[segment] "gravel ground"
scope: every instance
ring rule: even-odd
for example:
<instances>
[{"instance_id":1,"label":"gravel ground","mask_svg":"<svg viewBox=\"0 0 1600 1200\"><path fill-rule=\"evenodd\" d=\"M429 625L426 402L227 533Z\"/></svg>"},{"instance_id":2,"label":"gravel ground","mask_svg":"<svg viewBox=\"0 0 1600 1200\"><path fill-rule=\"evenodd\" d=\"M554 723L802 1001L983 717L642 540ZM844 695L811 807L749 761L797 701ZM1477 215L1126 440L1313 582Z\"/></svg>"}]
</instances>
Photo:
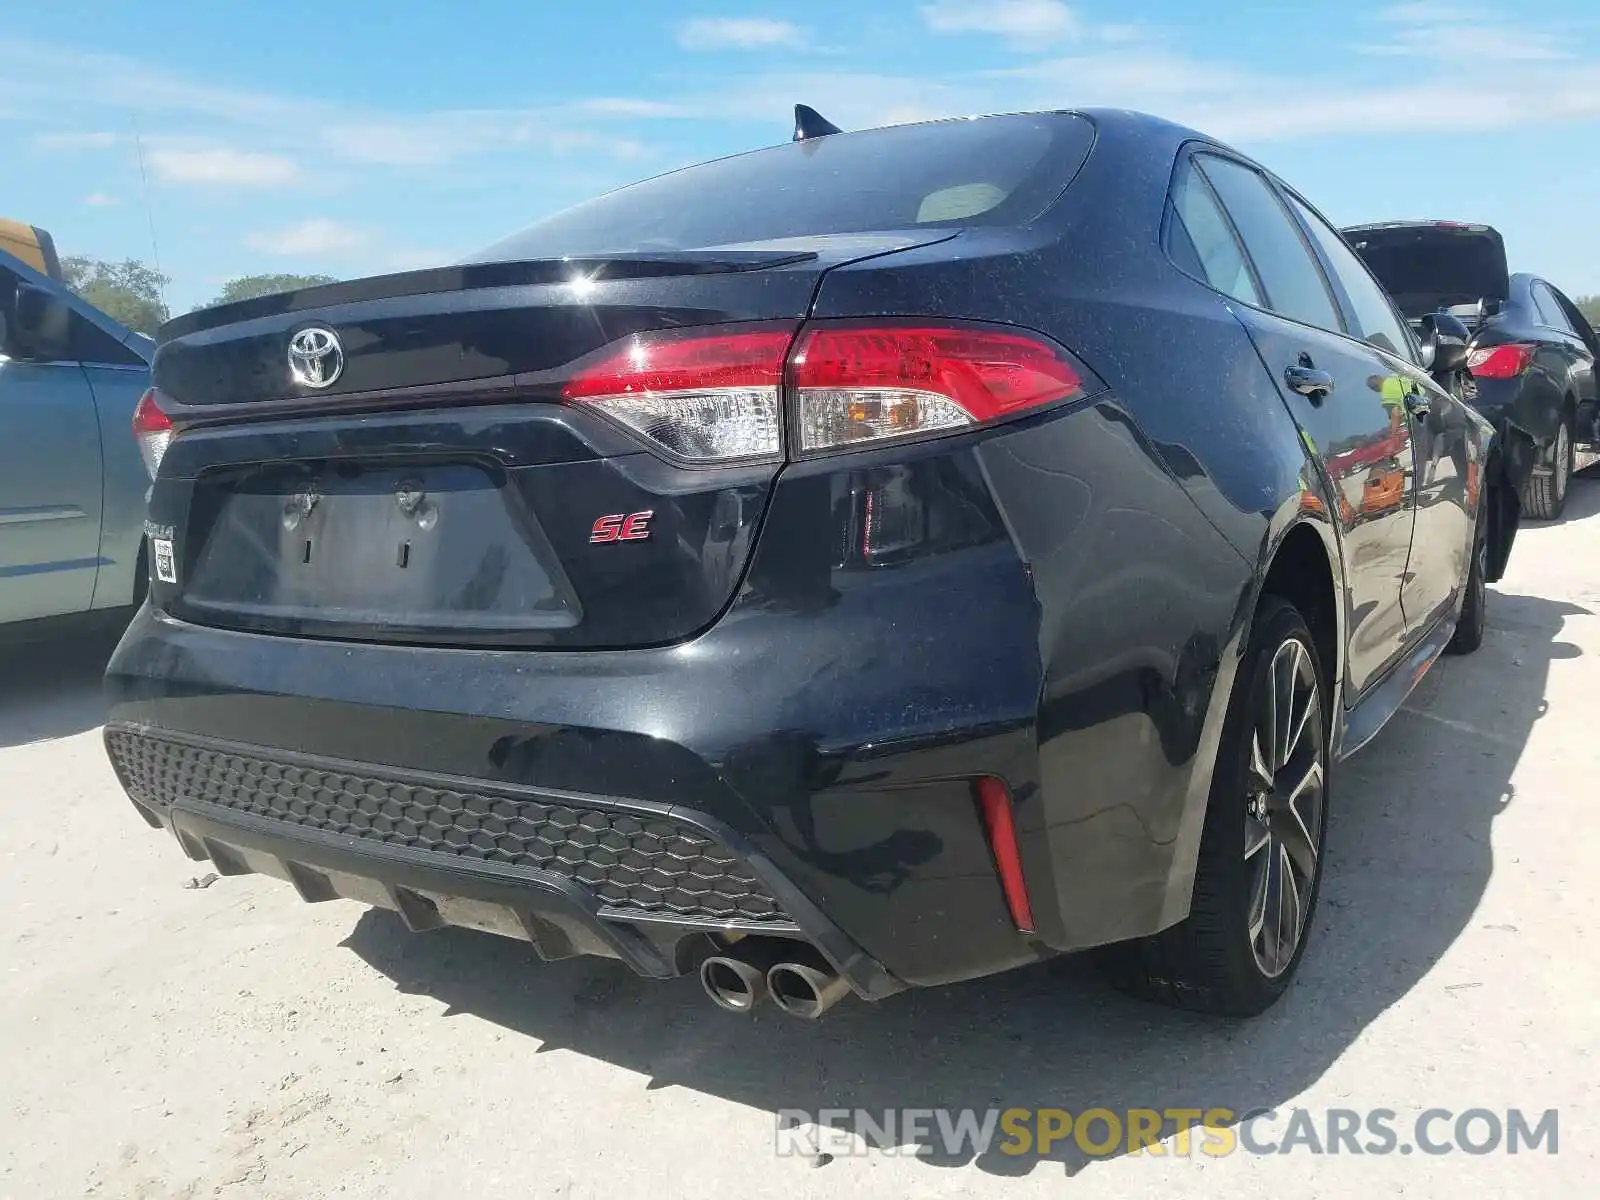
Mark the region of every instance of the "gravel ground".
<instances>
[{"instance_id":1,"label":"gravel ground","mask_svg":"<svg viewBox=\"0 0 1600 1200\"><path fill-rule=\"evenodd\" d=\"M1388 729L1337 777L1323 905L1299 982L1279 1008L1252 1023L1224 1024L1125 1001L1073 961L870 1006L847 1002L814 1027L773 1014L746 1021L714 1010L691 982L651 986L602 961L536 965L520 945L462 931L408 935L392 917L343 903L303 906L282 883L244 878L193 886L205 869L138 820L117 789L99 743L98 671L107 648L91 644L0 659L0 1047L0 1196L612 1196L651 1193L797 1198L871 1187L875 1195L1306 1196L1366 1190L1410 1196L1594 1194L1600 965L1593 915L1599 894L1600 480L1580 479L1562 523L1524 527L1508 578L1495 590L1484 650L1437 666ZM774 1155L776 1112L851 1107L1253 1108L1395 1110L1402 1144L1415 1114L1430 1108L1559 1111L1559 1153L1364 1154L1087 1155L1069 1140L1042 1155L947 1153L922 1141L831 1160Z\"/></svg>"}]
</instances>

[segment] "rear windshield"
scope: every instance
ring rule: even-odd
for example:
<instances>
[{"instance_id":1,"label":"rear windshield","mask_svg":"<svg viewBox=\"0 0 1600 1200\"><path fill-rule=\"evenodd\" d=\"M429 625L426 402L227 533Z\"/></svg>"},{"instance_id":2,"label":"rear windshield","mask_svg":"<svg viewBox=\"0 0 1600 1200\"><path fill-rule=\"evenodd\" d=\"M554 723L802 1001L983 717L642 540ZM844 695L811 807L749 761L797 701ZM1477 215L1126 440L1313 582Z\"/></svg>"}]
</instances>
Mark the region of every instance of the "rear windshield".
<instances>
[{"instance_id":1,"label":"rear windshield","mask_svg":"<svg viewBox=\"0 0 1600 1200\"><path fill-rule=\"evenodd\" d=\"M633 251L706 249L818 234L900 230L922 227L1023 225L1034 219L1060 195L1085 160L1093 139L1093 126L1084 118L1067 114L1032 114L934 122L832 135L748 153L684 169L615 191L547 218L469 258L479 262L592 255Z\"/></svg>"}]
</instances>

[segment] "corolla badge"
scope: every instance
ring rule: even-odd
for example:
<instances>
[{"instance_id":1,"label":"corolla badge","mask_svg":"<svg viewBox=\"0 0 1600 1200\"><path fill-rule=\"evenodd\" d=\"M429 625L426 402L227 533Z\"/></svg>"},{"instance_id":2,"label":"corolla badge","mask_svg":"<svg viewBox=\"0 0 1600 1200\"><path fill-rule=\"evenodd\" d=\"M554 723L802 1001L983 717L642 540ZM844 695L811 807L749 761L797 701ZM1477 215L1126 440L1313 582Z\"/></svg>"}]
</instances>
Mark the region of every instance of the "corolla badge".
<instances>
[{"instance_id":1,"label":"corolla badge","mask_svg":"<svg viewBox=\"0 0 1600 1200\"><path fill-rule=\"evenodd\" d=\"M291 337L288 347L288 358L291 375L295 383L305 387L319 389L332 385L342 373L344 365L344 353L337 335L330 329L318 325L299 330Z\"/></svg>"}]
</instances>

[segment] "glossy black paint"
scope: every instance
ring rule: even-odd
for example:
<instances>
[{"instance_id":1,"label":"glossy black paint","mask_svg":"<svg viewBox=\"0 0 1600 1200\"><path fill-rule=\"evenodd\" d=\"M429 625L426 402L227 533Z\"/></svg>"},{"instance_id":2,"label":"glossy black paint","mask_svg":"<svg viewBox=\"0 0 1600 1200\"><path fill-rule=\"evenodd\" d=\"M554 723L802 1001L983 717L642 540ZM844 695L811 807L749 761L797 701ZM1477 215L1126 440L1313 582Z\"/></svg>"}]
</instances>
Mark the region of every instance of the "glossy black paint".
<instances>
[{"instance_id":1,"label":"glossy black paint","mask_svg":"<svg viewBox=\"0 0 1600 1200\"><path fill-rule=\"evenodd\" d=\"M1465 482L1427 490L1429 460L1413 427L1399 440L1366 384L1377 355L1358 341L1243 308L1177 268L1161 250L1165 200L1180 154L1209 142L1190 131L1125 112L1095 112L1096 146L1061 201L1027 228L970 230L942 240L738 272L607 282L585 301L560 285L349 300L349 308L256 314L236 325L173 329L156 362L157 385L181 398L185 425L153 490L151 520L180 539L184 581L201 561L227 477L266 464L477 463L514 496L554 546L583 619L563 630L522 628L516 642L326 626L275 629L207 611L177 585L157 586L108 671L112 724L618 800L673 805L725 827L817 910L807 935L908 985L947 982L1166 928L1186 915L1224 710L1253 613L1283 547L1322 556L1336 737L1362 742L1398 707L1452 621L1465 571L1450 579L1456 525L1471 530ZM1048 333L1110 386L1071 405L997 428L754 469L686 472L649 456L615 430L540 400L515 373L548 370L641 322L900 316L990 321ZM354 393L275 406L270 364L292 329L315 318L371 339L351 353ZM642 574L585 575L576 530L639 499L683 509L674 547L633 561ZM1030 936L1012 927L971 790L983 773L1010 784L1037 928ZM1489 430L1417 371L1404 381L1427 396L1452 452L1482 468ZM1360 512L1357 457L1379 449L1414 466L1394 515ZM1283 379L1307 349L1338 383L1321 409ZM1440 512L1439 554L1413 538L1429 504ZM1409 556L1423 582L1414 616L1402 591ZM222 424L199 409L240 399ZM245 586L219 569L212 589ZM512 344L511 328L547 331Z\"/></svg>"},{"instance_id":2,"label":"glossy black paint","mask_svg":"<svg viewBox=\"0 0 1600 1200\"><path fill-rule=\"evenodd\" d=\"M670 256L609 256L602 260L472 264L328 285L196 311L163 325L154 368L170 414L179 424L248 413L259 402L300 402L294 406L325 411L329 406L387 408L419 389L451 384L466 398L547 384L555 371L609 342L642 330L805 316L820 275L838 263L952 236L947 230L795 239L784 251L681 252ZM288 334L313 323L332 327L343 340L345 369L332 386L311 394L295 388L285 368Z\"/></svg>"}]
</instances>

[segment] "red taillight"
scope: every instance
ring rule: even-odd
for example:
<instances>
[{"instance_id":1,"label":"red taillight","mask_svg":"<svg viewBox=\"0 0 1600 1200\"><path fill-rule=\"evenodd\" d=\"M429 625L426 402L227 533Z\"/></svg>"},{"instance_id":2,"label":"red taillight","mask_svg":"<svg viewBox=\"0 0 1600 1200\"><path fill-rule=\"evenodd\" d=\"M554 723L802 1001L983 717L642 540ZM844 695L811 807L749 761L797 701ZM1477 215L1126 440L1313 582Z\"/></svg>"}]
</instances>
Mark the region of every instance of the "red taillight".
<instances>
[{"instance_id":1,"label":"red taillight","mask_svg":"<svg viewBox=\"0 0 1600 1200\"><path fill-rule=\"evenodd\" d=\"M1521 343L1512 343L1498 346L1475 349L1468 354L1467 365L1472 375L1478 378L1499 379L1513 378L1522 374L1531 366L1537 346Z\"/></svg>"},{"instance_id":2,"label":"red taillight","mask_svg":"<svg viewBox=\"0 0 1600 1200\"><path fill-rule=\"evenodd\" d=\"M699 464L780 458L783 451L786 409L801 452L808 453L935 433L1005 420L1085 393L1085 372L1049 341L1017 331L957 325L826 322L807 327L796 341L792 324L647 332L612 345L578 367L561 391L564 401L596 407L682 460Z\"/></svg>"},{"instance_id":3,"label":"red taillight","mask_svg":"<svg viewBox=\"0 0 1600 1200\"><path fill-rule=\"evenodd\" d=\"M565 401L592 404L684 461L704 464L777 457L782 451L781 387L786 353L794 335L792 326L737 331L665 331L638 334L605 351L574 374L562 388Z\"/></svg>"},{"instance_id":4,"label":"red taillight","mask_svg":"<svg viewBox=\"0 0 1600 1200\"><path fill-rule=\"evenodd\" d=\"M1083 377L1059 350L1042 340L1022 333L957 326L912 325L898 326L820 325L803 332L791 356L790 379L800 451L809 452L875 440L919 435L1006 419L1083 393Z\"/></svg>"},{"instance_id":5,"label":"red taillight","mask_svg":"<svg viewBox=\"0 0 1600 1200\"><path fill-rule=\"evenodd\" d=\"M975 789L986 832L1009 911L1016 928L1023 932L1034 932L1034 926L1030 903L1023 875L1010 792L1003 780L993 776L984 776L977 779Z\"/></svg>"},{"instance_id":6,"label":"red taillight","mask_svg":"<svg viewBox=\"0 0 1600 1200\"><path fill-rule=\"evenodd\" d=\"M143 394L138 402L132 418L132 429L138 443L142 458L152 479L156 477L161 460L174 435L172 422L159 406L155 389L149 389Z\"/></svg>"}]
</instances>

